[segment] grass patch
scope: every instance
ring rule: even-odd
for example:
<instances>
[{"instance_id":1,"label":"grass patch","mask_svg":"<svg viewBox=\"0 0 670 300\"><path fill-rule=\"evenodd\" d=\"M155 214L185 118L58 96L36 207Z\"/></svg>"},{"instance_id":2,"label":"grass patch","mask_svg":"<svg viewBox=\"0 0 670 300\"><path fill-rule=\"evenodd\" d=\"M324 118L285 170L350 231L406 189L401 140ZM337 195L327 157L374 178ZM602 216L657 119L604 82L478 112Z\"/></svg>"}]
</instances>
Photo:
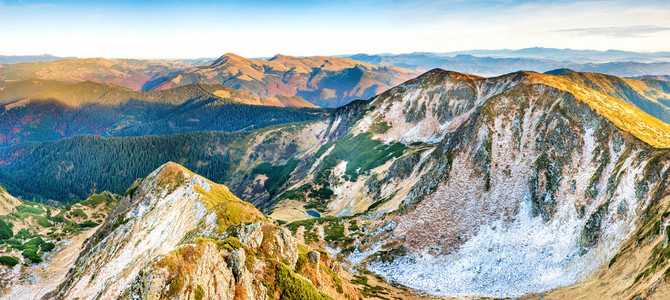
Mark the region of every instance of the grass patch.
<instances>
[{"instance_id":1,"label":"grass patch","mask_svg":"<svg viewBox=\"0 0 670 300\"><path fill-rule=\"evenodd\" d=\"M45 210L39 207L32 206L20 205L21 206L17 206L16 209L19 213L26 213L40 215L46 212L45 211Z\"/></svg>"},{"instance_id":2,"label":"grass patch","mask_svg":"<svg viewBox=\"0 0 670 300\"><path fill-rule=\"evenodd\" d=\"M108 204L117 202L117 199L115 195L107 191L105 191L99 194L94 194L84 201L79 204L93 208L94 208L104 203L104 204Z\"/></svg>"},{"instance_id":3,"label":"grass patch","mask_svg":"<svg viewBox=\"0 0 670 300\"><path fill-rule=\"evenodd\" d=\"M329 275L331 279L331 281L335 286L338 293L343 293L343 290L342 281L338 274L337 275L334 271L327 267L322 264L320 264L321 267L323 271Z\"/></svg>"},{"instance_id":4,"label":"grass patch","mask_svg":"<svg viewBox=\"0 0 670 300\"><path fill-rule=\"evenodd\" d=\"M279 263L276 263L276 284L281 293L280 299L285 300L301 300L305 299L316 300L330 300L332 298L324 293L319 291L308 281L298 276L289 268L283 264Z\"/></svg>"}]
</instances>

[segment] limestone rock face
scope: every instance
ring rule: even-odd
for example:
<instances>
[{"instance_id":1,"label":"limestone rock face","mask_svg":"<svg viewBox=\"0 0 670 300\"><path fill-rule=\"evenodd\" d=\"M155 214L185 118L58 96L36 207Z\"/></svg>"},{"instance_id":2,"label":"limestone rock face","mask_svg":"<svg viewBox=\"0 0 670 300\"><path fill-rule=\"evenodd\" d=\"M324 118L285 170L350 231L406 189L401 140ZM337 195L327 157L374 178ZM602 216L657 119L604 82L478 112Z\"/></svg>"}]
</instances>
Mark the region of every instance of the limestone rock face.
<instances>
[{"instance_id":1,"label":"limestone rock face","mask_svg":"<svg viewBox=\"0 0 670 300\"><path fill-rule=\"evenodd\" d=\"M235 278L224 257L213 244L207 244L202 255L198 260L191 273L183 278L184 285L193 289L183 289L172 296L177 299L190 299L201 297L200 299L234 299ZM168 294L171 288L164 283L171 282L169 279L170 275L168 270L158 267L154 263L144 268L137 277L131 287L129 292L125 295L124 299L159 299Z\"/></svg>"},{"instance_id":2,"label":"limestone rock face","mask_svg":"<svg viewBox=\"0 0 670 300\"><path fill-rule=\"evenodd\" d=\"M273 230L267 230L269 239L278 239L283 246L276 248L278 257L291 258L291 249L297 256L297 241L290 236L282 237L281 232L271 225L261 221L237 227L246 242L233 251L220 247L221 240L195 238L200 236L223 237L220 232L230 226L262 218L262 214L250 205L234 197L225 187L216 184L174 163L167 163L133 186L96 233L92 235L65 281L45 298L114 299L161 299L165 298L186 299L233 299L237 293L246 295L247 299L266 299L265 288L246 265L255 266L245 255L244 247L259 249L263 247L264 227Z\"/></svg>"},{"instance_id":3,"label":"limestone rock face","mask_svg":"<svg viewBox=\"0 0 670 300\"><path fill-rule=\"evenodd\" d=\"M60 297L69 298L91 299L96 297L107 298L115 298L120 297L138 275L141 269L156 257L166 254L176 248L190 231L194 231L209 213L204 203L199 200L200 196L196 191L196 187L209 190L209 184L196 175L191 175L185 168L169 162L145 178L132 195L124 198L99 231L90 240L86 248L81 254L71 272L70 276L61 287L58 293Z\"/></svg>"},{"instance_id":4,"label":"limestone rock face","mask_svg":"<svg viewBox=\"0 0 670 300\"><path fill-rule=\"evenodd\" d=\"M308 256L313 263L318 263L320 259L320 252L318 251L312 251L308 253Z\"/></svg>"}]
</instances>

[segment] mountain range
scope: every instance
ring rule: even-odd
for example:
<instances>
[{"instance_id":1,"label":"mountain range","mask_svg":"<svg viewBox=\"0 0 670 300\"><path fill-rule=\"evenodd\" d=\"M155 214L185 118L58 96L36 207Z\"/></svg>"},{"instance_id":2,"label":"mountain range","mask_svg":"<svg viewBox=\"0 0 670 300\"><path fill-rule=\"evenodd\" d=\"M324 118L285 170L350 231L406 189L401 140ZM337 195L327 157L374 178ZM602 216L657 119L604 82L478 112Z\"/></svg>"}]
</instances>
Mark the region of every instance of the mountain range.
<instances>
[{"instance_id":1,"label":"mountain range","mask_svg":"<svg viewBox=\"0 0 670 300\"><path fill-rule=\"evenodd\" d=\"M168 71L172 63L154 76L137 66L123 70L145 72L145 92L109 83L76 79L77 67L67 72L72 80L31 79L3 82L1 93L4 144L0 151L0 243L5 255L0 257L0 297L64 298L293 299L418 299L435 297L665 299L670 297L670 194L666 191L670 178L670 83L659 79L632 79L565 68L545 72L517 71L490 78L436 68L419 75L402 69L377 67L348 59L276 57L266 60L250 60L229 53L210 64ZM310 98L299 91L328 91L333 83L333 97ZM312 107L319 98L343 105L332 110ZM366 75L391 87L379 93Z\"/></svg>"},{"instance_id":2,"label":"mountain range","mask_svg":"<svg viewBox=\"0 0 670 300\"><path fill-rule=\"evenodd\" d=\"M12 83L34 79L51 80L73 83L84 81L94 81L104 83L110 83L137 90L158 90L172 88L195 83L220 84L263 97L277 97L300 98L321 107L333 107L345 104L352 100L368 98L405 80L415 77L419 73L394 67L380 67L344 58L322 57L300 58L278 55L268 60L250 60L234 54L226 54L211 63L199 66L189 65L180 60L164 61L151 61L120 59L110 60L100 58L59 60L48 62L21 63L0 65L0 87Z\"/></svg>"},{"instance_id":3,"label":"mountain range","mask_svg":"<svg viewBox=\"0 0 670 300\"><path fill-rule=\"evenodd\" d=\"M594 50L563 49L538 47L514 49L482 50L469 50L438 53L445 56L470 55L481 57L508 58L514 57L521 58L548 59L560 61L568 61L584 63L590 62L595 63L624 61L643 62L657 62L668 61L670 58L670 52L666 51L658 52L640 52L616 50L608 50L604 51Z\"/></svg>"},{"instance_id":4,"label":"mountain range","mask_svg":"<svg viewBox=\"0 0 670 300\"><path fill-rule=\"evenodd\" d=\"M478 74L485 76L496 76L521 70L541 72L562 68L568 68L576 71L587 72L604 73L622 77L631 77L647 75L665 75L670 73L670 65L668 59L650 62L643 62L634 60L612 61L593 61L584 62L568 60L560 56L555 59L537 56L507 56L503 55L494 57L488 56L480 56L469 54L458 54L454 55L434 53L412 53L408 54L390 54L372 55L364 54L350 55L345 57L368 63L385 66L391 66L424 72L434 68L439 68L458 71L463 73Z\"/></svg>"},{"instance_id":5,"label":"mountain range","mask_svg":"<svg viewBox=\"0 0 670 300\"><path fill-rule=\"evenodd\" d=\"M50 61L66 59L73 59L76 57L60 57L48 54L44 54L42 55L19 55L15 56L5 55L0 55L0 64L14 63L27 62L35 62Z\"/></svg>"}]
</instances>

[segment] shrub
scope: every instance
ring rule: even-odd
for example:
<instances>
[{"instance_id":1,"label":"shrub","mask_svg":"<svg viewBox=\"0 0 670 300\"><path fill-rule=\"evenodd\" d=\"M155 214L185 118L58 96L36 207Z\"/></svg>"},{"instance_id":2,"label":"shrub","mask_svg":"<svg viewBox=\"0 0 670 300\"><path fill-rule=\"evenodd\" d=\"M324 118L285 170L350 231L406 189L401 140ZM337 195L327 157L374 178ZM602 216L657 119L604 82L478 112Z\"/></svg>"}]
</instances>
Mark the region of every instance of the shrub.
<instances>
[{"instance_id":1,"label":"shrub","mask_svg":"<svg viewBox=\"0 0 670 300\"><path fill-rule=\"evenodd\" d=\"M5 241L7 244L14 245L21 245L22 243L18 239L14 238L10 238Z\"/></svg>"},{"instance_id":2,"label":"shrub","mask_svg":"<svg viewBox=\"0 0 670 300\"><path fill-rule=\"evenodd\" d=\"M40 248L42 252L48 252L54 249L55 248L55 244L50 242L46 243L44 243L40 245Z\"/></svg>"},{"instance_id":3,"label":"shrub","mask_svg":"<svg viewBox=\"0 0 670 300\"><path fill-rule=\"evenodd\" d=\"M37 223L39 225L43 227L51 227L52 225L48 218L43 216L33 216L33 217Z\"/></svg>"},{"instance_id":4,"label":"shrub","mask_svg":"<svg viewBox=\"0 0 670 300\"><path fill-rule=\"evenodd\" d=\"M305 231L304 236L305 243L309 244L314 243L319 241L319 237L317 233L311 232L306 232Z\"/></svg>"},{"instance_id":5,"label":"shrub","mask_svg":"<svg viewBox=\"0 0 670 300\"><path fill-rule=\"evenodd\" d=\"M36 249L32 248L28 248L24 250L23 249L22 255L29 260L34 263L38 263L42 262L41 256L38 254Z\"/></svg>"},{"instance_id":6,"label":"shrub","mask_svg":"<svg viewBox=\"0 0 670 300\"><path fill-rule=\"evenodd\" d=\"M204 288L200 285L198 285L194 292L194 296L195 300L202 300L204 297L205 293Z\"/></svg>"},{"instance_id":7,"label":"shrub","mask_svg":"<svg viewBox=\"0 0 670 300\"><path fill-rule=\"evenodd\" d=\"M19 230L15 236L18 239L28 239L32 237L33 235L28 229L24 228L20 230Z\"/></svg>"},{"instance_id":8,"label":"shrub","mask_svg":"<svg viewBox=\"0 0 670 300\"><path fill-rule=\"evenodd\" d=\"M184 284L184 279L180 276L176 277L170 281L169 287L170 287L167 293L168 297L171 298L177 295L182 289Z\"/></svg>"},{"instance_id":9,"label":"shrub","mask_svg":"<svg viewBox=\"0 0 670 300\"><path fill-rule=\"evenodd\" d=\"M268 178L265 182L265 186L271 198L275 196L286 181L290 180L290 175L295 169L299 165L300 160L294 159L292 158L282 165L273 166L269 163L262 163L255 167L252 171L255 174L265 174Z\"/></svg>"},{"instance_id":10,"label":"shrub","mask_svg":"<svg viewBox=\"0 0 670 300\"><path fill-rule=\"evenodd\" d=\"M14 225L12 223L8 223L1 219L0 220L0 239L8 239L13 237L12 225Z\"/></svg>"},{"instance_id":11,"label":"shrub","mask_svg":"<svg viewBox=\"0 0 670 300\"><path fill-rule=\"evenodd\" d=\"M79 224L75 223L76 222L71 222L64 226L62 230L63 232L78 233L80 229Z\"/></svg>"},{"instance_id":12,"label":"shrub","mask_svg":"<svg viewBox=\"0 0 670 300\"><path fill-rule=\"evenodd\" d=\"M0 256L0 264L10 267L14 267L15 265L19 263L18 259L12 256Z\"/></svg>"},{"instance_id":13,"label":"shrub","mask_svg":"<svg viewBox=\"0 0 670 300\"><path fill-rule=\"evenodd\" d=\"M24 245L29 246L27 245L32 245L39 246L44 243L43 239L39 237L36 237L26 242Z\"/></svg>"},{"instance_id":14,"label":"shrub","mask_svg":"<svg viewBox=\"0 0 670 300\"><path fill-rule=\"evenodd\" d=\"M87 218L87 216L85 212L81 209L76 209L72 211L71 214L72 217L81 218Z\"/></svg>"},{"instance_id":15,"label":"shrub","mask_svg":"<svg viewBox=\"0 0 670 300\"><path fill-rule=\"evenodd\" d=\"M78 225L82 228L92 228L98 226L99 224L95 222L90 220L87 220L83 222Z\"/></svg>"},{"instance_id":16,"label":"shrub","mask_svg":"<svg viewBox=\"0 0 670 300\"><path fill-rule=\"evenodd\" d=\"M59 215L51 217L51 220L56 223L65 223L66 221L66 219L62 216L64 215Z\"/></svg>"},{"instance_id":17,"label":"shrub","mask_svg":"<svg viewBox=\"0 0 670 300\"><path fill-rule=\"evenodd\" d=\"M109 192L106 191L99 194L95 194L91 195L88 199L80 203L82 205L94 208L95 207L96 207L102 203L113 202L115 201L114 195Z\"/></svg>"}]
</instances>

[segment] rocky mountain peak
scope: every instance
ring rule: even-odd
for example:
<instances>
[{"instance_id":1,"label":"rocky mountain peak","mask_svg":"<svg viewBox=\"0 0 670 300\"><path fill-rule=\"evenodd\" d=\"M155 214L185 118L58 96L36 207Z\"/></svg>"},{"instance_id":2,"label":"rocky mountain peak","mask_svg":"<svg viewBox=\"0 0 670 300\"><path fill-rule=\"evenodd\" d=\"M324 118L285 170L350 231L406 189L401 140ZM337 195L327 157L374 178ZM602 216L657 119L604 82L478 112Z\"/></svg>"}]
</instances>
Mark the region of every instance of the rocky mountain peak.
<instances>
[{"instance_id":1,"label":"rocky mountain peak","mask_svg":"<svg viewBox=\"0 0 670 300\"><path fill-rule=\"evenodd\" d=\"M60 296L67 298L74 297L90 298L96 295L113 298L119 297L137 277L141 269L155 258L169 253L195 233L205 236L217 236L223 233L230 225L263 220L262 214L251 205L238 199L224 186L212 182L173 162L169 162L160 167L146 177L137 181L129 190L98 231L90 238L85 250L81 254L70 276L58 292Z\"/></svg>"},{"instance_id":2,"label":"rocky mountain peak","mask_svg":"<svg viewBox=\"0 0 670 300\"><path fill-rule=\"evenodd\" d=\"M226 64L247 63L252 62L248 59L233 53L226 53L208 65L206 66L209 67L218 67Z\"/></svg>"}]
</instances>

